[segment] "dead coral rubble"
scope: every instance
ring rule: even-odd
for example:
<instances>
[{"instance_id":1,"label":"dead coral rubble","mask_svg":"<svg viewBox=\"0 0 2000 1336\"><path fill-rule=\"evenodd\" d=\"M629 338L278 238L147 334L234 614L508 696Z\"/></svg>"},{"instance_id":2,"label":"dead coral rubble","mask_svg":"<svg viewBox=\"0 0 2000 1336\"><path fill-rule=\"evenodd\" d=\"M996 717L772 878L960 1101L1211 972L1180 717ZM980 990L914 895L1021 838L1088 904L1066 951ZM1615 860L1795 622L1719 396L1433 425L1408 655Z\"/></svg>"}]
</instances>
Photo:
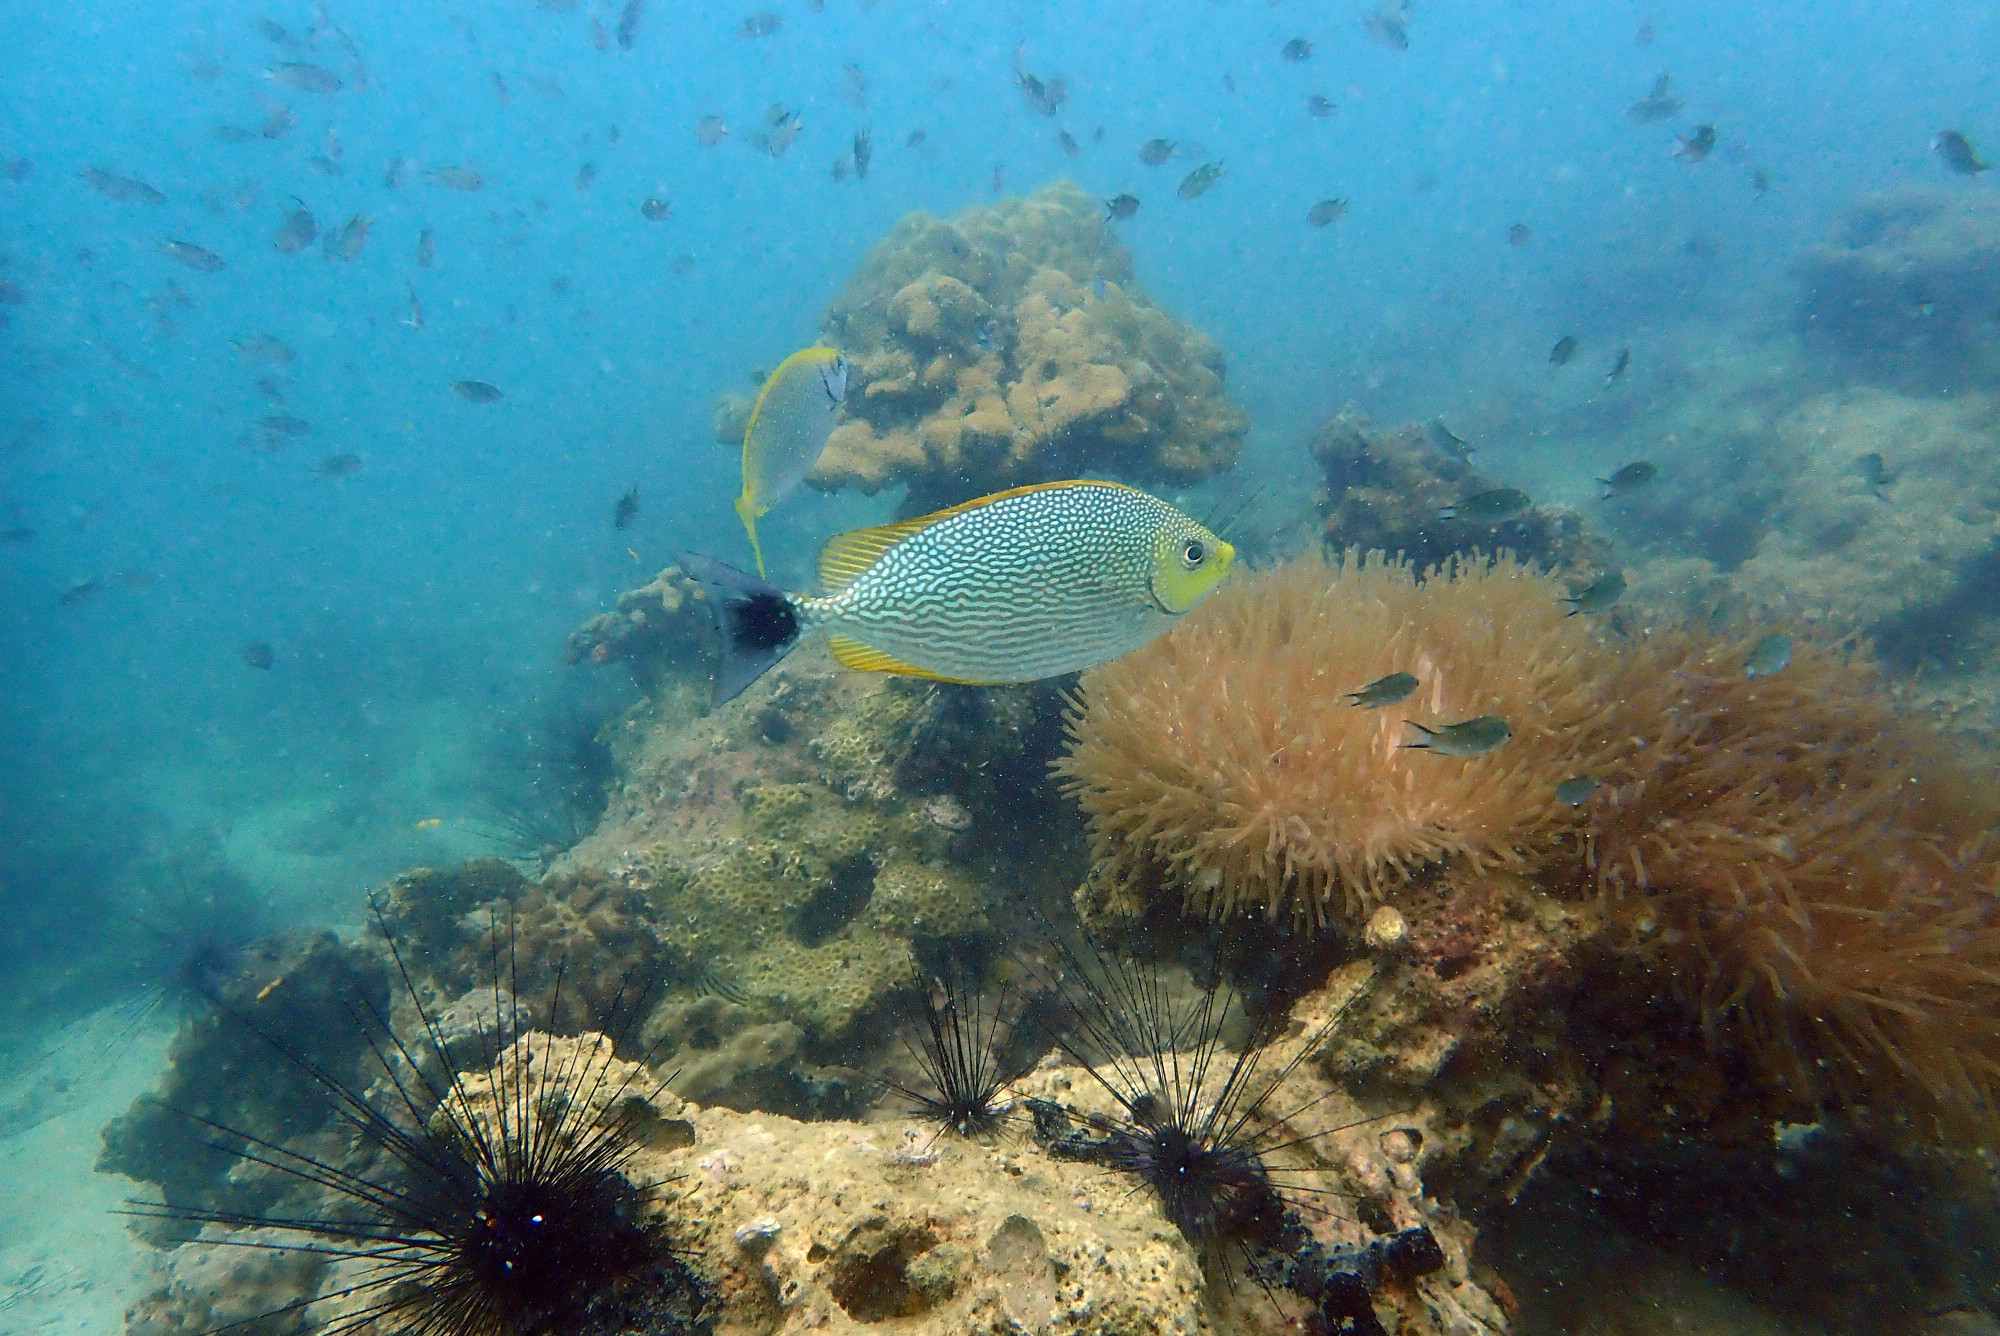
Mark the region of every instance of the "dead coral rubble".
<instances>
[{"instance_id":1,"label":"dead coral rubble","mask_svg":"<svg viewBox=\"0 0 2000 1336\"><path fill-rule=\"evenodd\" d=\"M1162 309L1134 280L1130 253L1104 223L1098 202L1067 182L943 220L922 212L907 216L869 253L827 313L823 338L846 352L853 370L845 413L809 481L827 490L910 486L904 509L915 514L1004 487L1096 472L1141 484L1190 482L1230 466L1243 442L1248 417L1225 396L1223 355L1213 342ZM748 400L726 403L716 419L723 444L740 444Z\"/></svg>"}]
</instances>

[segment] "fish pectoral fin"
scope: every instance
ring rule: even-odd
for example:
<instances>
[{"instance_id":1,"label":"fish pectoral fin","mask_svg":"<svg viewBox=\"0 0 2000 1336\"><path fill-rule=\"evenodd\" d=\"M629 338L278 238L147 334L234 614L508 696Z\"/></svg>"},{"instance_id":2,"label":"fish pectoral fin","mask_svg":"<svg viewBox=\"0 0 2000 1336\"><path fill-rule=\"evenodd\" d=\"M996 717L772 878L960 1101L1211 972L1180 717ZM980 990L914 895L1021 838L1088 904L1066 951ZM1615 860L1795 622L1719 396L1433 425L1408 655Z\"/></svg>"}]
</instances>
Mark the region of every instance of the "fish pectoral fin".
<instances>
[{"instance_id":1,"label":"fish pectoral fin","mask_svg":"<svg viewBox=\"0 0 2000 1336\"><path fill-rule=\"evenodd\" d=\"M847 668L858 671L882 672L924 678L936 681L958 683L964 680L945 676L903 662L890 655L866 645L848 636L835 634L828 637L828 645L837 662Z\"/></svg>"}]
</instances>

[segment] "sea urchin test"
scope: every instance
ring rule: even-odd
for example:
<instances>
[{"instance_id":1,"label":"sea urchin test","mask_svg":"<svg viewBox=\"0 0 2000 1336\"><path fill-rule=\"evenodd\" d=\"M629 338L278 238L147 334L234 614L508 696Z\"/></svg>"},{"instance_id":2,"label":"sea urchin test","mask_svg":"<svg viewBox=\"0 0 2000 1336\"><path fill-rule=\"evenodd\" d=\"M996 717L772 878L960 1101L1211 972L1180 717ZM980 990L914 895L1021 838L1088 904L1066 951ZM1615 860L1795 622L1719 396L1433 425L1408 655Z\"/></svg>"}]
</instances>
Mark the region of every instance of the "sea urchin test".
<instances>
[{"instance_id":1,"label":"sea urchin test","mask_svg":"<svg viewBox=\"0 0 2000 1336\"><path fill-rule=\"evenodd\" d=\"M742 453L743 490L734 505L747 530L760 576L766 571L754 522L798 487L822 453L847 390L848 364L836 349L817 346L794 352L765 379L746 429Z\"/></svg>"},{"instance_id":2,"label":"sea urchin test","mask_svg":"<svg viewBox=\"0 0 2000 1336\"><path fill-rule=\"evenodd\" d=\"M918 518L838 535L819 554L824 596L797 595L709 558L688 554L679 563L707 592L723 643L716 697L725 702L749 686L807 634L825 628L834 657L846 667L971 684L1015 683L1056 676L1117 658L1166 631L1216 587L1232 566L1236 550L1187 515L1146 493L1120 483L1063 480L1005 490Z\"/></svg>"}]
</instances>

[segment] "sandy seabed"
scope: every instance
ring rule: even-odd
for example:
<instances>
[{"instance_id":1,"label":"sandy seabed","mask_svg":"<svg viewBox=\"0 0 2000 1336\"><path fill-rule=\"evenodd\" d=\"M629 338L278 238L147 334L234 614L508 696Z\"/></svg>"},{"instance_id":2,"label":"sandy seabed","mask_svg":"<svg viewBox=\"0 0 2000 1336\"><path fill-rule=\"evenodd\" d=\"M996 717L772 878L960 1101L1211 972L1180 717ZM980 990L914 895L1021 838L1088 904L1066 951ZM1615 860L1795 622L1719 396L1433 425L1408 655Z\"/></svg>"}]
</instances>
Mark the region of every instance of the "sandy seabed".
<instances>
[{"instance_id":1,"label":"sandy seabed","mask_svg":"<svg viewBox=\"0 0 2000 1336\"><path fill-rule=\"evenodd\" d=\"M166 1009L129 1001L105 1007L46 1036L16 1039L0 1090L0 1332L8 1336L119 1336L126 1307L142 1293L152 1273L153 1251L133 1238L116 1210L144 1189L124 1177L95 1172L101 1127L157 1082L175 1018Z\"/></svg>"}]
</instances>

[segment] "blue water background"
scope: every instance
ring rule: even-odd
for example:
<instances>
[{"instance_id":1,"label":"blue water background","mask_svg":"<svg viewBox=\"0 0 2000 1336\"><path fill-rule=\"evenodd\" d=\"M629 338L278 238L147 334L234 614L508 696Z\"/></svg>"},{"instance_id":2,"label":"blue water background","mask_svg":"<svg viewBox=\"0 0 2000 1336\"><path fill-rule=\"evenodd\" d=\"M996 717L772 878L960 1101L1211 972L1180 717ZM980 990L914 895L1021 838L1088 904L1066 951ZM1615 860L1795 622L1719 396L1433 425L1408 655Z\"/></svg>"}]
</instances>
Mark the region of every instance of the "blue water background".
<instances>
[{"instance_id":1,"label":"blue water background","mask_svg":"<svg viewBox=\"0 0 2000 1336\"><path fill-rule=\"evenodd\" d=\"M310 6L125 2L87 8L13 4L0 11L0 157L33 161L27 180L0 182L0 274L26 293L0 333L0 527L32 526L36 538L0 547L1 965L29 996L102 946L179 848L205 847L287 916L352 917L360 888L403 865L462 854L499 738L581 697L593 709L616 692L559 661L563 635L687 547L742 561L734 457L711 433L714 400L813 337L827 303L869 246L906 211L959 209L1060 178L1144 201L1123 235L1144 285L1228 352L1231 391L1254 422L1245 472L1303 496L1316 482L1301 444L1317 422L1350 400L1385 419L1444 412L1483 435L1482 466L1558 499L1580 500L1672 391L1684 407L1734 362L1776 358L1796 287L1786 266L1863 192L1907 181L1950 182L1929 144L1948 125L2000 151L2000 11L1991 5L1417 2L1407 53L1368 40L1355 3L997 4L771 0L783 30L759 39L739 30L756 5L648 5L631 50L593 48L591 22L615 29L616 6L334 4L324 15L356 43L366 82ZM795 577L821 536L892 504L807 497L765 522L779 573ZM355 263L275 252L270 238L298 195L326 231L365 213L374 227ZM1197 201L1173 195L1195 158L1146 168L1136 146L1159 135L1196 144L1228 174ZM800 110L805 132L775 160L743 142L774 101ZM284 59L318 60L348 82L330 97L278 87L263 72ZM1667 68L1688 106L1674 122L1635 126L1624 113ZM1066 78L1070 98L1053 119L1034 113L1014 83L1015 54L1029 71ZM94 165L159 187L164 206L108 201L78 175ZM273 412L310 420L314 434L272 454L249 447ZM836 182L828 169L865 126L876 150L869 179ZM299 117L284 139L221 143L214 126L256 128L280 105ZM289 369L246 362L230 341L274 335L298 352ZM1718 124L1718 151L1698 166L1674 159L1675 132ZM1636 348L1624 400L1606 406L1599 374L1620 344ZM198 273L158 252L169 237L214 249L230 268ZM1564 332L1581 339L1580 376L1550 377L1546 350ZM484 174L476 195L427 184L422 169L453 164ZM644 500L631 530L610 527L611 502L635 482ZM1336 195L1353 206L1333 228L1306 227L1307 208ZM316 461L350 451L366 462L353 477L317 478ZM491 381L507 397L487 406L454 395L458 379ZM256 30L261 17L315 41L283 51ZM693 131L713 112L733 133L711 149ZM843 98L850 61L867 76L865 108ZM270 672L243 662L249 641L274 647ZM67 608L62 591L94 577L104 590ZM424 226L436 229L436 267L414 260ZM315 171L336 132L342 176ZM1299 35L1317 47L1304 64L1279 55ZM665 222L639 215L649 195L672 201ZM271 373L285 382L281 407L254 388ZM1339 106L1325 121L1304 111L1316 91ZM1529 248L1505 244L1514 222L1534 228ZM400 190L382 180L397 158L411 165ZM413 283L427 324L405 327Z\"/></svg>"}]
</instances>

